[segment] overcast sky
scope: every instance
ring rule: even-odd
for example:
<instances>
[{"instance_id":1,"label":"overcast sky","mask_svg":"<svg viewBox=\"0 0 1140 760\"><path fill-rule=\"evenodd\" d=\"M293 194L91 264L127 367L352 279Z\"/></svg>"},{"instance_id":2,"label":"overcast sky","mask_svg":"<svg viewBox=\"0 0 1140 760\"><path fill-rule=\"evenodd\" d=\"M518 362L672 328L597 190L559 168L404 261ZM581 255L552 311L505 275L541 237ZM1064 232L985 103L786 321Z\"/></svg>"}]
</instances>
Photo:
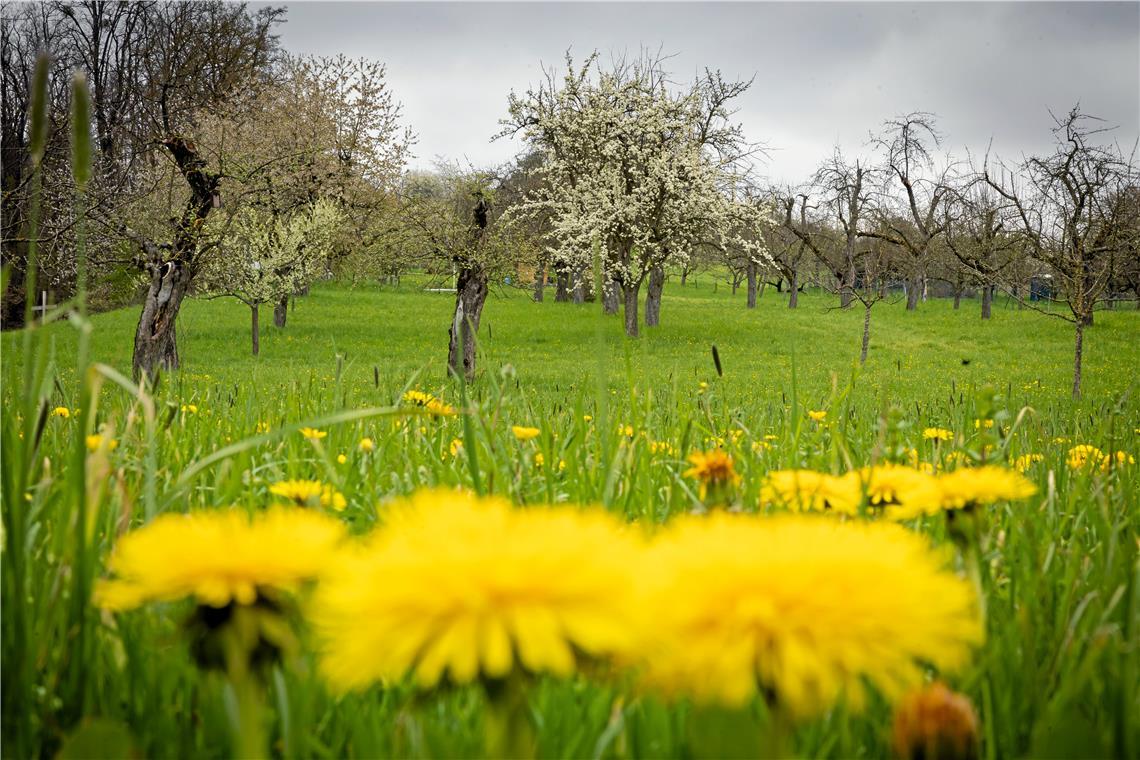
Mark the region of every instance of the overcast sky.
<instances>
[{"instance_id":1,"label":"overcast sky","mask_svg":"<svg viewBox=\"0 0 1140 760\"><path fill-rule=\"evenodd\" d=\"M837 142L849 153L866 152L867 134L891 116L914 110L934 111L951 150L983 152L992 137L995 150L1011 159L1049 146L1050 109L1062 113L1079 100L1083 109L1119 127L1116 139L1130 147L1140 133L1140 3L612 3L403 3L291 2L281 36L285 49L302 54L365 56L386 63L390 84L418 138L413 166L428 168L437 155L485 166L511 158L522 146L510 141L489 142L506 110L508 93L539 82L542 64L560 66L568 48L578 59L596 49L605 57L646 47L675 55L668 64L676 80L687 80L704 67L721 70L726 78L756 79L736 114L750 139L768 144L771 156L761 170L775 181L798 182L806 178Z\"/></svg>"}]
</instances>

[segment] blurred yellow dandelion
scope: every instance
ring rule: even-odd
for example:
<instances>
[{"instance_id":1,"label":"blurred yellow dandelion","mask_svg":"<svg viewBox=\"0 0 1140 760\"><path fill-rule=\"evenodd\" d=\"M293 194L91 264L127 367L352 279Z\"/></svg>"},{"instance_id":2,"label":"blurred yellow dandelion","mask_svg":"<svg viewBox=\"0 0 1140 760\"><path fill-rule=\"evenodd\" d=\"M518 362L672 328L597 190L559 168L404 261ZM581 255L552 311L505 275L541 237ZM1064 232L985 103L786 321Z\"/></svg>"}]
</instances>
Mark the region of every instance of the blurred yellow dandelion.
<instances>
[{"instance_id":1,"label":"blurred yellow dandelion","mask_svg":"<svg viewBox=\"0 0 1140 760\"><path fill-rule=\"evenodd\" d=\"M636 637L631 615L633 589L630 570L641 547L606 513L575 508L517 509L499 498L480 499L460 492L425 491L389 508L386 525L360 550L344 555L332 568L315 601L313 618L323 646L322 670L333 685L347 690L412 675L420 688L432 688L442 680L463 684L481 677L499 679L516 670L565 676L574 671L580 658L627 651Z\"/></svg>"},{"instance_id":2,"label":"blurred yellow dandelion","mask_svg":"<svg viewBox=\"0 0 1140 760\"><path fill-rule=\"evenodd\" d=\"M110 610L127 610L151 601L166 601L191 596L204 606L221 607L231 602L251 605L264 590L293 591L306 581L317 578L345 534L341 522L312 511L276 507L252 516L241 510L234 509L163 515L118 540L108 564L112 579L100 581L94 591L95 604Z\"/></svg>"},{"instance_id":3,"label":"blurred yellow dandelion","mask_svg":"<svg viewBox=\"0 0 1140 760\"><path fill-rule=\"evenodd\" d=\"M637 575L645 584L641 619L645 626L643 646L646 680L668 694L688 694L700 702L742 707L763 690L793 715L805 717L824 712L843 696L854 709L862 707L867 683L891 700L922 683L926 665L951 670L965 665L983 635L972 586L947 568L946 556L933 550L922 537L892 523L832 521L800 514L766 518L721 513L705 517L676 519L647 551L646 568Z\"/></svg>"}]
</instances>

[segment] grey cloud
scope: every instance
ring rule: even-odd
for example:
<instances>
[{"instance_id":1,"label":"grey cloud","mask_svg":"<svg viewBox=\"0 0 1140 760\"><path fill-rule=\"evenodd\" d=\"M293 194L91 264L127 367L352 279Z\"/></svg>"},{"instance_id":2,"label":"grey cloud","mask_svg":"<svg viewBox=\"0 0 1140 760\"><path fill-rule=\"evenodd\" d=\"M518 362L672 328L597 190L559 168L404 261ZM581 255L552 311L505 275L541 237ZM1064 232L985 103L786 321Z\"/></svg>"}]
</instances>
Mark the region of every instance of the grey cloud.
<instances>
[{"instance_id":1,"label":"grey cloud","mask_svg":"<svg viewBox=\"0 0 1140 760\"><path fill-rule=\"evenodd\" d=\"M1140 3L953 3L501 4L292 2L281 37L286 48L297 53L362 55L386 62L395 95L404 103L407 120L419 136L416 165L426 166L437 155L489 164L510 158L520 147L507 141L489 142L506 110L507 94L539 81L542 64L561 66L563 52L570 47L578 58L597 48L603 55L646 47L676 54L669 66L679 81L707 66L735 78L757 77L738 114L749 136L772 147L765 171L776 180L803 180L837 142L850 152L862 151L868 133L890 116L916 109L937 113L950 150L981 152L992 137L996 151L1011 158L1045 149L1050 141L1048 108L1064 112L1074 103L1118 126L1117 140L1131 144L1140 132Z\"/></svg>"}]
</instances>

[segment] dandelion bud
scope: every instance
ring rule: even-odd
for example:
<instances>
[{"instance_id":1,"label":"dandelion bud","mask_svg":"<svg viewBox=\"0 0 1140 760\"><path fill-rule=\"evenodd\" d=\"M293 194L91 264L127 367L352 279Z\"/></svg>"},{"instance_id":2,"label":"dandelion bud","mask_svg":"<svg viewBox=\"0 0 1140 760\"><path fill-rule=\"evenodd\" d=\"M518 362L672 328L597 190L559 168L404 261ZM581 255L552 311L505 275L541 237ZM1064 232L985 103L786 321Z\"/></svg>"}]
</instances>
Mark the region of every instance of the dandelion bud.
<instances>
[{"instance_id":1,"label":"dandelion bud","mask_svg":"<svg viewBox=\"0 0 1140 760\"><path fill-rule=\"evenodd\" d=\"M893 726L893 748L896 756L905 760L973 760L978 757L978 720L971 703L964 695L952 691L942 683L935 683L908 696L896 711Z\"/></svg>"}]
</instances>

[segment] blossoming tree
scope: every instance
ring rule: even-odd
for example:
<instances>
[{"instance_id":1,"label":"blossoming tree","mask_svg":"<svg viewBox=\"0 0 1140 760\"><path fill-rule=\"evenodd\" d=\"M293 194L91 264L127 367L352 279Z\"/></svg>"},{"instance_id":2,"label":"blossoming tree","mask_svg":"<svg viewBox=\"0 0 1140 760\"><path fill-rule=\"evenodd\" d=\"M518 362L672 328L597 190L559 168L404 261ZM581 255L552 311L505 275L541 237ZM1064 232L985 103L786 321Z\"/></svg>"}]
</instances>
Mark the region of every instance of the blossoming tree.
<instances>
[{"instance_id":1,"label":"blossoming tree","mask_svg":"<svg viewBox=\"0 0 1140 760\"><path fill-rule=\"evenodd\" d=\"M536 88L510 98L509 113L500 136L519 135L545 158L539 170L543 179L515 213L543 213L549 217L548 253L557 268L580 273L592 268L595 242L601 246L600 277L608 313L616 312L618 292L624 297L626 334L638 336L638 302L641 285L648 279L652 286L647 312L656 316L667 264L684 265L694 248L705 242L723 247L735 230L764 223L755 204L733 201L732 187L746 174L746 162L756 149L745 141L741 128L731 122L731 102L748 88L750 82L725 82L718 72L708 72L681 92L672 89L661 58L646 56L605 69L595 53L577 68L568 55L566 75L559 82L552 73ZM759 236L739 242L762 256Z\"/></svg>"},{"instance_id":2,"label":"blossoming tree","mask_svg":"<svg viewBox=\"0 0 1140 760\"><path fill-rule=\"evenodd\" d=\"M207 291L239 299L251 309L251 343L253 355L258 355L260 342L259 315L260 306L265 303L276 303L308 284L332 251L336 236L343 222L343 215L331 201L322 200L286 215L275 215L253 207L245 208L233 217L222 247L223 255L210 258L202 275Z\"/></svg>"}]
</instances>

